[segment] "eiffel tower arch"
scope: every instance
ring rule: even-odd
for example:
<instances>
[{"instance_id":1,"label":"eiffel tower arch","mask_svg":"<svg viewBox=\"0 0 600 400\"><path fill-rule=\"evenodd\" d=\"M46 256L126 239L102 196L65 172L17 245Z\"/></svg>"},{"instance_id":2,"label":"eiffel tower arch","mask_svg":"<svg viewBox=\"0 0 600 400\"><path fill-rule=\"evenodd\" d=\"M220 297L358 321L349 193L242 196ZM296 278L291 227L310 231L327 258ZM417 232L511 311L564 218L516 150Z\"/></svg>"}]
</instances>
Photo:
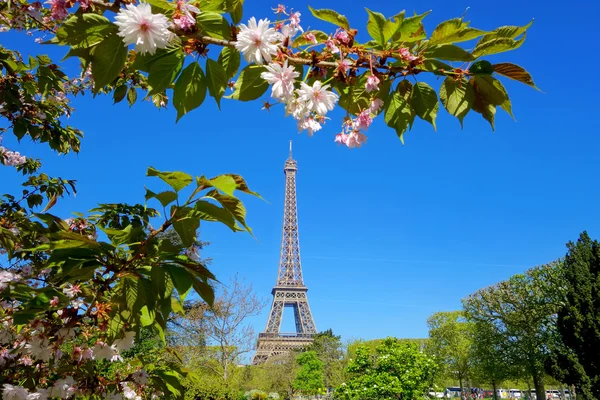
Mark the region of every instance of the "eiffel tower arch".
<instances>
[{"instance_id":1,"label":"eiffel tower arch","mask_svg":"<svg viewBox=\"0 0 600 400\"><path fill-rule=\"evenodd\" d=\"M296 190L296 183L297 163L292 157L292 146L290 140L290 152L284 166L286 181L282 239L277 281L272 290L273 299L265 331L259 334L256 352L251 364L260 364L275 356L305 347L313 342L313 337L317 332L308 301L307 294L308 288L304 285L302 271L300 255L298 225ZM280 332L283 313L285 307L292 307L295 323L295 332Z\"/></svg>"}]
</instances>

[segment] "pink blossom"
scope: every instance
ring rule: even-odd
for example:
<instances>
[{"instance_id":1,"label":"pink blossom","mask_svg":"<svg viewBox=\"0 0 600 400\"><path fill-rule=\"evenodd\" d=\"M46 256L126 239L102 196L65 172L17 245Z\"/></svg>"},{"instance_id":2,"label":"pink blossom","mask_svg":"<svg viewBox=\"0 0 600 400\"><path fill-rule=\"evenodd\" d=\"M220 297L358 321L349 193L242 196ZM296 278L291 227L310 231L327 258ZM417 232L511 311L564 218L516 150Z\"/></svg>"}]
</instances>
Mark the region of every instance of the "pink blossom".
<instances>
[{"instance_id":1,"label":"pink blossom","mask_svg":"<svg viewBox=\"0 0 600 400\"><path fill-rule=\"evenodd\" d=\"M370 111L367 109L368 110L363 110L357 117L354 123L355 130L364 129L364 130L368 129L371 123L372 123L372 119L370 115Z\"/></svg>"},{"instance_id":2,"label":"pink blossom","mask_svg":"<svg viewBox=\"0 0 600 400\"><path fill-rule=\"evenodd\" d=\"M316 38L314 34L311 32L306 32L304 36L306 40L315 44L317 44L318 43Z\"/></svg>"},{"instance_id":3,"label":"pink blossom","mask_svg":"<svg viewBox=\"0 0 600 400\"><path fill-rule=\"evenodd\" d=\"M400 56L402 60L407 61L413 61L417 59L417 57L412 54L408 48L404 47L399 50Z\"/></svg>"},{"instance_id":4,"label":"pink blossom","mask_svg":"<svg viewBox=\"0 0 600 400\"><path fill-rule=\"evenodd\" d=\"M50 4L51 10L51 18L55 20L61 20L67 17L68 16L68 12L66 6L66 1L64 0L49 0L44 4Z\"/></svg>"},{"instance_id":5,"label":"pink blossom","mask_svg":"<svg viewBox=\"0 0 600 400\"><path fill-rule=\"evenodd\" d=\"M67 287L63 288L63 293L69 297L72 298L76 296L77 294L81 292L81 290L80 285L74 285L68 282Z\"/></svg>"},{"instance_id":6,"label":"pink blossom","mask_svg":"<svg viewBox=\"0 0 600 400\"><path fill-rule=\"evenodd\" d=\"M345 146L347 139L348 135L343 133L340 133L336 135L334 142L340 144L344 144Z\"/></svg>"},{"instance_id":7,"label":"pink blossom","mask_svg":"<svg viewBox=\"0 0 600 400\"><path fill-rule=\"evenodd\" d=\"M347 59L345 59L338 62L338 70L345 74L349 71L351 64L351 60Z\"/></svg>"},{"instance_id":8,"label":"pink blossom","mask_svg":"<svg viewBox=\"0 0 600 400\"><path fill-rule=\"evenodd\" d=\"M298 122L298 128L299 132L306 130L308 131L308 135L311 136L317 131L321 130L321 124L314 119L313 117L307 117L302 121Z\"/></svg>"},{"instance_id":9,"label":"pink blossom","mask_svg":"<svg viewBox=\"0 0 600 400\"><path fill-rule=\"evenodd\" d=\"M379 86L380 80L374 75L370 75L367 79L366 86L365 84L365 89L367 92L371 92L379 89L378 84Z\"/></svg>"},{"instance_id":10,"label":"pink blossom","mask_svg":"<svg viewBox=\"0 0 600 400\"><path fill-rule=\"evenodd\" d=\"M192 17L188 15L184 14L178 17L173 19L173 23L178 26L181 30L186 31L188 31L192 29L196 24L196 20Z\"/></svg>"},{"instance_id":11,"label":"pink blossom","mask_svg":"<svg viewBox=\"0 0 600 400\"><path fill-rule=\"evenodd\" d=\"M334 38L338 40L341 43L345 45L347 45L348 44L350 40L350 36L348 35L347 31L343 30L344 29L339 29L334 36Z\"/></svg>"},{"instance_id":12,"label":"pink blossom","mask_svg":"<svg viewBox=\"0 0 600 400\"><path fill-rule=\"evenodd\" d=\"M0 155L2 158L0 162L7 166L17 166L26 163L26 157L21 155L19 152L11 151L0 145Z\"/></svg>"},{"instance_id":13,"label":"pink blossom","mask_svg":"<svg viewBox=\"0 0 600 400\"><path fill-rule=\"evenodd\" d=\"M330 37L326 42L326 48L333 54L339 53L340 50L339 49L335 44L335 43Z\"/></svg>"},{"instance_id":14,"label":"pink blossom","mask_svg":"<svg viewBox=\"0 0 600 400\"><path fill-rule=\"evenodd\" d=\"M367 136L362 133L363 132L357 131L352 131L348 136L347 140L345 144L350 148L356 148L360 147L364 144L365 144L367 140Z\"/></svg>"},{"instance_id":15,"label":"pink blossom","mask_svg":"<svg viewBox=\"0 0 600 400\"><path fill-rule=\"evenodd\" d=\"M77 0L79 4L81 9L85 11L89 8L91 4L91 0Z\"/></svg>"},{"instance_id":16,"label":"pink blossom","mask_svg":"<svg viewBox=\"0 0 600 400\"><path fill-rule=\"evenodd\" d=\"M287 16L286 7L286 6L282 4L278 4L277 8L271 9L273 10L275 14L286 14Z\"/></svg>"},{"instance_id":17,"label":"pink blossom","mask_svg":"<svg viewBox=\"0 0 600 400\"><path fill-rule=\"evenodd\" d=\"M369 109L370 113L373 114L377 114L382 107L384 103L381 99L377 98L375 98L371 103Z\"/></svg>"},{"instance_id":18,"label":"pink blossom","mask_svg":"<svg viewBox=\"0 0 600 400\"><path fill-rule=\"evenodd\" d=\"M290 14L290 26L294 27L292 28L297 28L301 29L299 23L300 25L300 19L301 13L299 12L294 12Z\"/></svg>"},{"instance_id":19,"label":"pink blossom","mask_svg":"<svg viewBox=\"0 0 600 400\"><path fill-rule=\"evenodd\" d=\"M50 300L50 305L53 307L57 307L59 303L59 298L56 296L54 296L53 299Z\"/></svg>"},{"instance_id":20,"label":"pink blossom","mask_svg":"<svg viewBox=\"0 0 600 400\"><path fill-rule=\"evenodd\" d=\"M33 365L33 359L27 355L23 355L19 360L20 363L25 366L29 366Z\"/></svg>"}]
</instances>

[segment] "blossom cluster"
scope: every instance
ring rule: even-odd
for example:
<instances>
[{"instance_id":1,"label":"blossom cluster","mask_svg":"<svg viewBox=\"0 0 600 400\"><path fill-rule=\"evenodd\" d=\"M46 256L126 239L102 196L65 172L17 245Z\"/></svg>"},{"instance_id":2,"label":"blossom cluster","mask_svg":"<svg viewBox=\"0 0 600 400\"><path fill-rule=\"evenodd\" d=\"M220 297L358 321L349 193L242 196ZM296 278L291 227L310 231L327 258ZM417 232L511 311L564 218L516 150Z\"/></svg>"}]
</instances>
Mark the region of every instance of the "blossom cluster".
<instances>
[{"instance_id":1,"label":"blossom cluster","mask_svg":"<svg viewBox=\"0 0 600 400\"><path fill-rule=\"evenodd\" d=\"M344 121L343 130L340 134L336 135L335 142L338 143L343 144L350 148L360 147L367 142L367 137L363 132L367 130L371 124L374 116L378 114L384 102L381 99L375 98L367 109L361 111L355 119L348 118Z\"/></svg>"},{"instance_id":2,"label":"blossom cluster","mask_svg":"<svg viewBox=\"0 0 600 400\"><path fill-rule=\"evenodd\" d=\"M5 147L0 145L0 163L9 166L18 166L24 164L26 161L26 157L22 155L18 152L9 150ZM0 114L3 110L3 107L4 106L0 105ZM2 137L0 137L0 142L2 141Z\"/></svg>"}]
</instances>

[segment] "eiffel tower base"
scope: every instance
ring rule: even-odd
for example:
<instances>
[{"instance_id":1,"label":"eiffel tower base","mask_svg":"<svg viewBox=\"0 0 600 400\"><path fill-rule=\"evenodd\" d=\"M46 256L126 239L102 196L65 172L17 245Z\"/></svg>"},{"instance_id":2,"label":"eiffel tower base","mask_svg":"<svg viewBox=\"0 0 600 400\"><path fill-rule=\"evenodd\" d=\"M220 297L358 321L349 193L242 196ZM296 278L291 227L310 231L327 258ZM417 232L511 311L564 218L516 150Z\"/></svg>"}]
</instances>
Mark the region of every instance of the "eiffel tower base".
<instances>
[{"instance_id":1,"label":"eiffel tower base","mask_svg":"<svg viewBox=\"0 0 600 400\"><path fill-rule=\"evenodd\" d=\"M260 333L259 336L257 346L257 350L251 364L255 365L262 364L268 360L270 361L276 362L277 356L289 353L290 352L303 349L313 343L313 334L292 334L288 335L275 333Z\"/></svg>"}]
</instances>

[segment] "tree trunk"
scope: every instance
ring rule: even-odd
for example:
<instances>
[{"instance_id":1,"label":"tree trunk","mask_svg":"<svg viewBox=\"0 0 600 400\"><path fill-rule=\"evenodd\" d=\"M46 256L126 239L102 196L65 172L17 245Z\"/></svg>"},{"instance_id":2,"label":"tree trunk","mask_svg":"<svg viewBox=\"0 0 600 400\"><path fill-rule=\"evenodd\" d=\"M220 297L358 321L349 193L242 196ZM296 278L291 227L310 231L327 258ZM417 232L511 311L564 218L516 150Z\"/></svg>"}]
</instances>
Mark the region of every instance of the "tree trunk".
<instances>
[{"instance_id":1,"label":"tree trunk","mask_svg":"<svg viewBox=\"0 0 600 400\"><path fill-rule=\"evenodd\" d=\"M493 394L493 398L494 400L498 400L497 393L497 386L495 381L492 381Z\"/></svg>"},{"instance_id":2,"label":"tree trunk","mask_svg":"<svg viewBox=\"0 0 600 400\"><path fill-rule=\"evenodd\" d=\"M459 376L459 381L460 393L460 397L461 399L465 398L463 396L463 391L462 376Z\"/></svg>"},{"instance_id":3,"label":"tree trunk","mask_svg":"<svg viewBox=\"0 0 600 400\"><path fill-rule=\"evenodd\" d=\"M536 392L536 400L547 400L546 398L544 385L542 376L538 375L533 375L533 380Z\"/></svg>"}]
</instances>

